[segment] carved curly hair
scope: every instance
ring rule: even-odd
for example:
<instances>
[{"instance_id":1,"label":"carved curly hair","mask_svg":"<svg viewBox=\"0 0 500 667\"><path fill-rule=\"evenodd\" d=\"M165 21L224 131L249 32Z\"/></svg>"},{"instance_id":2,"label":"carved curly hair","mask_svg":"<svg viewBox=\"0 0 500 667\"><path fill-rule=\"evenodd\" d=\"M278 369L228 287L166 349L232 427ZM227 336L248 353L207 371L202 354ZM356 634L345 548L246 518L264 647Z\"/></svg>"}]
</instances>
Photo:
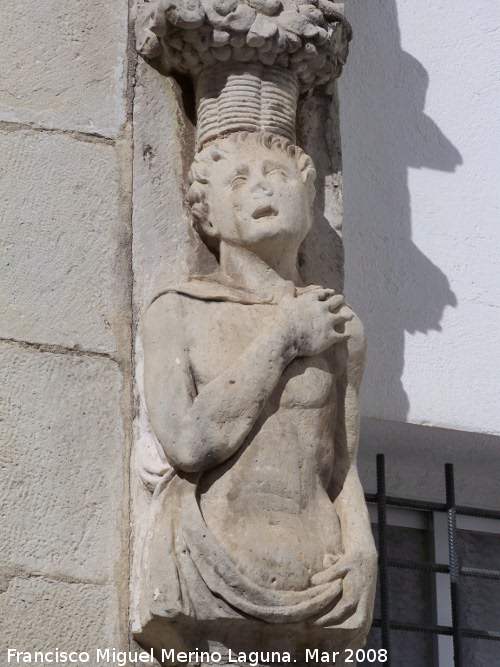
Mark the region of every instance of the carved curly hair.
<instances>
[{"instance_id":1,"label":"carved curly hair","mask_svg":"<svg viewBox=\"0 0 500 667\"><path fill-rule=\"evenodd\" d=\"M314 185L316 173L312 159L300 148L287 139L268 132L259 132L255 133L243 131L228 135L219 139L196 154L189 173L189 189L187 195L187 201L192 211L192 223L194 228L206 243L210 245L218 245L216 240L206 235L203 230L203 222L209 221L210 215L208 200L209 189L211 184L210 180L213 163L226 158L237 151L244 150L246 155L251 148L248 143L271 150L278 149L296 161L299 170L303 176L304 182L309 187L311 206L315 196Z\"/></svg>"}]
</instances>

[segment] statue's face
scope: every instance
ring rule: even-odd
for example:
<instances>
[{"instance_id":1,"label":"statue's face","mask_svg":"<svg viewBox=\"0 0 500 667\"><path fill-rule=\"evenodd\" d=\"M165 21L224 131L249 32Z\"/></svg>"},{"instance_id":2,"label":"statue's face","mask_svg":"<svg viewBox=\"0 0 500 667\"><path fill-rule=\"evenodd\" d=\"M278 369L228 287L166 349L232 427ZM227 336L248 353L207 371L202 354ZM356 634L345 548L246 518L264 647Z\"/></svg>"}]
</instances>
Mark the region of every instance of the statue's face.
<instances>
[{"instance_id":1,"label":"statue's face","mask_svg":"<svg viewBox=\"0 0 500 667\"><path fill-rule=\"evenodd\" d=\"M209 206L211 227L207 232L226 242L250 248L280 239L284 242L299 245L308 233L312 223L311 204L312 188L306 184L295 159L288 156L280 149L270 149L252 144L247 155L242 148L236 153L213 163L210 178Z\"/></svg>"}]
</instances>

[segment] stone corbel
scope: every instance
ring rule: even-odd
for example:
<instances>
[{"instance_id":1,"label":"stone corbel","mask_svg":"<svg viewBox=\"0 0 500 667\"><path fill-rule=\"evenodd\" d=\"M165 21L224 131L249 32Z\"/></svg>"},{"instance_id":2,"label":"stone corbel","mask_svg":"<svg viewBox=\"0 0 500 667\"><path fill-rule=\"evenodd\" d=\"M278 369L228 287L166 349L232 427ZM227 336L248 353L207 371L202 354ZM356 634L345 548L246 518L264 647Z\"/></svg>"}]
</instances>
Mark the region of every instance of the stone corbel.
<instances>
[{"instance_id":1,"label":"stone corbel","mask_svg":"<svg viewBox=\"0 0 500 667\"><path fill-rule=\"evenodd\" d=\"M211 275L191 275L185 283L160 289L149 306L140 329L137 379L143 416L151 421L135 451L144 484L152 492L137 557L134 602L134 637L166 666L171 651L192 651L194 666L199 651L222 655L229 665L233 656L258 651L263 665L267 651L275 650L304 664L304 647L331 652L362 645L370 624L374 597L376 557L364 499L355 464L359 424L358 395L366 349L362 326L342 298L340 280L329 289L307 284L299 270L299 251L318 213L314 203L316 169L307 151L307 129L297 138L298 101L317 91L331 96L346 59L352 33L341 4L322 0L155 0L142 5L137 22L137 51L160 73L189 75L196 94L196 152L185 191L194 229L219 263ZM323 249L332 274L340 275L341 257L327 247L326 235L320 231L315 240ZM335 170L315 156L323 208L326 178ZM310 131L315 134L322 114L317 114ZM207 332L218 331L214 341Z\"/></svg>"}]
</instances>

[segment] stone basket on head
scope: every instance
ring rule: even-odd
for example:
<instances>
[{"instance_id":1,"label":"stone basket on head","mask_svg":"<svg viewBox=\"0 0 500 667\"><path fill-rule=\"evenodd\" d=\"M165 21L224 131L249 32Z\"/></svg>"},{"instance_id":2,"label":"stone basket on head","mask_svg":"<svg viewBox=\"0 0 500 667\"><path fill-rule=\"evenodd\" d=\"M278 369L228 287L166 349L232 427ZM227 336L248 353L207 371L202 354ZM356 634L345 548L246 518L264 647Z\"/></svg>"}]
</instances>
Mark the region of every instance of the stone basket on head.
<instances>
[{"instance_id":1,"label":"stone basket on head","mask_svg":"<svg viewBox=\"0 0 500 667\"><path fill-rule=\"evenodd\" d=\"M299 94L320 87L327 93L332 93L334 80L339 76L346 59L352 32L349 24L341 12L343 5L324 0L156 0L143 4L137 23L137 50L156 68L165 74L175 71L192 76L196 87L200 126L198 134L199 146L217 135L240 130L268 130L295 140L295 110Z\"/></svg>"}]
</instances>

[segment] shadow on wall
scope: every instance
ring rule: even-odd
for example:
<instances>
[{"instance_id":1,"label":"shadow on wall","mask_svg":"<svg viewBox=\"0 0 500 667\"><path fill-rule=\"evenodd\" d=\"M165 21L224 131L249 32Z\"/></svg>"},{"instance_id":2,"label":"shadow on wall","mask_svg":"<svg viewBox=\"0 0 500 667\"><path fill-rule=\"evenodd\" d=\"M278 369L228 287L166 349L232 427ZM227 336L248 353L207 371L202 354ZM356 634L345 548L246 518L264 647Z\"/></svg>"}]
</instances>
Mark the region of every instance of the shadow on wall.
<instances>
[{"instance_id":1,"label":"shadow on wall","mask_svg":"<svg viewBox=\"0 0 500 667\"><path fill-rule=\"evenodd\" d=\"M346 250L347 296L362 319L368 332L369 360L363 391L364 414L379 418L404 420L408 414L409 402L401 381L404 364L405 332L441 331L440 323L445 307L458 305L444 273L428 259L412 241L412 220L408 176L409 168L424 168L452 173L462 162L461 155L424 111L429 78L422 64L402 49L395 0L347 0L347 14L354 27L354 38L348 63L340 83L341 126L343 147L344 203L344 238Z\"/></svg>"}]
</instances>

